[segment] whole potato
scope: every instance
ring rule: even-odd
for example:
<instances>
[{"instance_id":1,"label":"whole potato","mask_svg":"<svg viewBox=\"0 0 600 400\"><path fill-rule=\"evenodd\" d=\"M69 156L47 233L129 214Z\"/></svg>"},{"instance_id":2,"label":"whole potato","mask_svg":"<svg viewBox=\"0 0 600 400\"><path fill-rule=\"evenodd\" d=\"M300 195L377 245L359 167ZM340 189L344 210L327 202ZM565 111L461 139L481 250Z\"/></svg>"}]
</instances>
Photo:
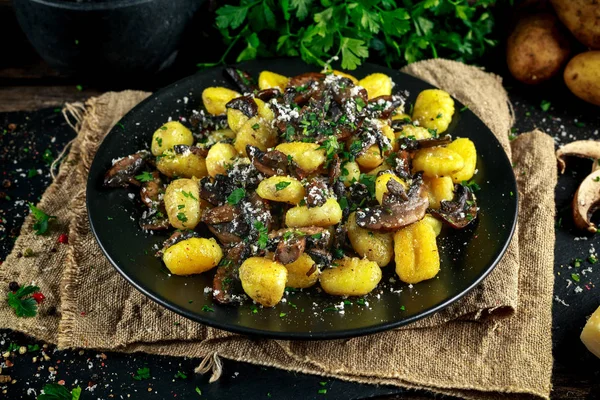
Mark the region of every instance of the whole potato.
<instances>
[{"instance_id":1,"label":"whole potato","mask_svg":"<svg viewBox=\"0 0 600 400\"><path fill-rule=\"evenodd\" d=\"M596 0L550 0L560 20L582 44L592 49L600 49L600 3Z\"/></svg>"},{"instance_id":2,"label":"whole potato","mask_svg":"<svg viewBox=\"0 0 600 400\"><path fill-rule=\"evenodd\" d=\"M592 104L600 105L600 51L591 51L579 54L571 59L567 65L564 72L564 80L569 89L578 97Z\"/></svg>"},{"instance_id":3,"label":"whole potato","mask_svg":"<svg viewBox=\"0 0 600 400\"><path fill-rule=\"evenodd\" d=\"M570 53L570 45L560 28L556 17L551 14L544 13L528 16L519 21L508 39L507 48L507 62L510 72L517 80L529 84L542 82L556 75L567 60Z\"/></svg>"}]
</instances>

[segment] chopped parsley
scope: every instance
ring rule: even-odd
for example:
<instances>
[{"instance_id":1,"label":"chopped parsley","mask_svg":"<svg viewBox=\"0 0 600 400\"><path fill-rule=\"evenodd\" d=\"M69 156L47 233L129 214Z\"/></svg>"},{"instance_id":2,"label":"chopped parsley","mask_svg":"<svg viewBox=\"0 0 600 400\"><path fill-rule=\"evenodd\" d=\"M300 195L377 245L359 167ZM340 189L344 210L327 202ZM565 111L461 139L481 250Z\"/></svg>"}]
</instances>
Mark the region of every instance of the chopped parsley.
<instances>
[{"instance_id":1,"label":"chopped parsley","mask_svg":"<svg viewBox=\"0 0 600 400\"><path fill-rule=\"evenodd\" d=\"M284 189L290 185L292 183L288 181L281 181L283 182L278 182L275 186L276 191L279 191Z\"/></svg>"},{"instance_id":2,"label":"chopped parsley","mask_svg":"<svg viewBox=\"0 0 600 400\"><path fill-rule=\"evenodd\" d=\"M598 176L594 178L593 181L598 182L600 181L600 176Z\"/></svg>"},{"instance_id":3,"label":"chopped parsley","mask_svg":"<svg viewBox=\"0 0 600 400\"><path fill-rule=\"evenodd\" d=\"M256 123L253 125L252 124L252 129L254 130L258 130L260 128L260 124Z\"/></svg>"},{"instance_id":4,"label":"chopped parsley","mask_svg":"<svg viewBox=\"0 0 600 400\"><path fill-rule=\"evenodd\" d=\"M200 390L197 386L195 389L195 390L197 394L201 396L202 394L201 388Z\"/></svg>"},{"instance_id":5,"label":"chopped parsley","mask_svg":"<svg viewBox=\"0 0 600 400\"><path fill-rule=\"evenodd\" d=\"M164 125L160 127L161 130L165 130L166 131L168 129L167 126Z\"/></svg>"},{"instance_id":6,"label":"chopped parsley","mask_svg":"<svg viewBox=\"0 0 600 400\"><path fill-rule=\"evenodd\" d=\"M284 318L287 314L288 313L281 312L279 315L280 318Z\"/></svg>"},{"instance_id":7,"label":"chopped parsley","mask_svg":"<svg viewBox=\"0 0 600 400\"><path fill-rule=\"evenodd\" d=\"M359 298L358 300L357 298L356 304L364 306L365 305L366 305L365 299L363 298Z\"/></svg>"},{"instance_id":8,"label":"chopped parsley","mask_svg":"<svg viewBox=\"0 0 600 400\"><path fill-rule=\"evenodd\" d=\"M575 258L573 264L574 267L579 268L581 265L583 261L583 260L579 258Z\"/></svg>"},{"instance_id":9,"label":"chopped parsley","mask_svg":"<svg viewBox=\"0 0 600 400\"><path fill-rule=\"evenodd\" d=\"M47 215L45 212L33 205L33 203L29 203L30 213L35 221L33 227L34 231L36 235L41 235L45 233L48 229L48 224L51 219L55 219L58 217Z\"/></svg>"},{"instance_id":10,"label":"chopped parsley","mask_svg":"<svg viewBox=\"0 0 600 400\"><path fill-rule=\"evenodd\" d=\"M258 312L258 307L255 305L251 305L250 307L251 311L253 314L257 314Z\"/></svg>"},{"instance_id":11,"label":"chopped parsley","mask_svg":"<svg viewBox=\"0 0 600 400\"><path fill-rule=\"evenodd\" d=\"M29 169L28 172L27 177L30 178L37 176L38 174L37 170L32 168L33 169Z\"/></svg>"},{"instance_id":12,"label":"chopped parsley","mask_svg":"<svg viewBox=\"0 0 600 400\"><path fill-rule=\"evenodd\" d=\"M36 286L29 285L27 286L22 286L14 293L10 291L7 294L7 300L8 304L15 312L18 317L33 317L37 315L38 305L37 307L37 302L32 296L34 293L39 292L40 288Z\"/></svg>"},{"instance_id":13,"label":"chopped parsley","mask_svg":"<svg viewBox=\"0 0 600 400\"><path fill-rule=\"evenodd\" d=\"M366 104L362 98L358 97L354 99L355 100L357 111L362 111L362 110L366 105Z\"/></svg>"},{"instance_id":14,"label":"chopped parsley","mask_svg":"<svg viewBox=\"0 0 600 400\"><path fill-rule=\"evenodd\" d=\"M364 173L360 175L359 182L365 185L370 193L371 197L375 197L375 186L376 176L372 175L368 175Z\"/></svg>"},{"instance_id":15,"label":"chopped parsley","mask_svg":"<svg viewBox=\"0 0 600 400\"><path fill-rule=\"evenodd\" d=\"M207 305L203 305L201 310L204 312L214 312L214 309L211 307Z\"/></svg>"},{"instance_id":16,"label":"chopped parsley","mask_svg":"<svg viewBox=\"0 0 600 400\"><path fill-rule=\"evenodd\" d=\"M180 371L179 370L175 376L176 379L187 379L187 375Z\"/></svg>"},{"instance_id":17,"label":"chopped parsley","mask_svg":"<svg viewBox=\"0 0 600 400\"><path fill-rule=\"evenodd\" d=\"M469 109L469 106L466 105L462 107L462 108L458 111L462 113L463 112Z\"/></svg>"},{"instance_id":18,"label":"chopped parsley","mask_svg":"<svg viewBox=\"0 0 600 400\"><path fill-rule=\"evenodd\" d=\"M581 122L577 121L579 122L575 122L575 126L579 127L580 128L585 127L585 123Z\"/></svg>"},{"instance_id":19,"label":"chopped parsley","mask_svg":"<svg viewBox=\"0 0 600 400\"><path fill-rule=\"evenodd\" d=\"M258 231L259 235L257 243L260 249L265 249L267 245L268 241L268 230L264 225L262 222L258 220L254 222L254 228Z\"/></svg>"},{"instance_id":20,"label":"chopped parsley","mask_svg":"<svg viewBox=\"0 0 600 400\"><path fill-rule=\"evenodd\" d=\"M572 272L571 277L575 282L580 282L580 278L579 274L575 273L573 273Z\"/></svg>"},{"instance_id":21,"label":"chopped parsley","mask_svg":"<svg viewBox=\"0 0 600 400\"><path fill-rule=\"evenodd\" d=\"M179 212L177 215L177 219L182 222L184 223L188 221L187 217L184 212Z\"/></svg>"},{"instance_id":22,"label":"chopped parsley","mask_svg":"<svg viewBox=\"0 0 600 400\"><path fill-rule=\"evenodd\" d=\"M400 310L403 311L405 311L405 309L406 311L405 306L400 306Z\"/></svg>"},{"instance_id":23,"label":"chopped parsley","mask_svg":"<svg viewBox=\"0 0 600 400\"><path fill-rule=\"evenodd\" d=\"M152 173L147 171L143 171L142 174L135 176L135 179L139 181L140 182L148 182L153 180L154 178Z\"/></svg>"},{"instance_id":24,"label":"chopped parsley","mask_svg":"<svg viewBox=\"0 0 600 400\"><path fill-rule=\"evenodd\" d=\"M319 389L318 392L320 394L325 394L327 393L327 389Z\"/></svg>"},{"instance_id":25,"label":"chopped parsley","mask_svg":"<svg viewBox=\"0 0 600 400\"><path fill-rule=\"evenodd\" d=\"M551 105L551 102L546 100L542 100L540 106L541 109L545 112L549 110Z\"/></svg>"},{"instance_id":26,"label":"chopped parsley","mask_svg":"<svg viewBox=\"0 0 600 400\"><path fill-rule=\"evenodd\" d=\"M588 257L588 262L590 262L592 264L596 264L598 260L596 256L592 255Z\"/></svg>"},{"instance_id":27,"label":"chopped parsley","mask_svg":"<svg viewBox=\"0 0 600 400\"><path fill-rule=\"evenodd\" d=\"M322 238L322 233L317 233L309 236L311 237L310 238L314 239L318 239L317 240Z\"/></svg>"},{"instance_id":28,"label":"chopped parsley","mask_svg":"<svg viewBox=\"0 0 600 400\"><path fill-rule=\"evenodd\" d=\"M243 199L246 194L246 193L245 189L241 188L236 188L238 189L233 190L231 194L227 197L227 202L232 205L236 205Z\"/></svg>"},{"instance_id":29,"label":"chopped parsley","mask_svg":"<svg viewBox=\"0 0 600 400\"><path fill-rule=\"evenodd\" d=\"M186 205L181 204L180 203L177 207L178 210L180 210L186 207L184 206Z\"/></svg>"},{"instance_id":30,"label":"chopped parsley","mask_svg":"<svg viewBox=\"0 0 600 400\"><path fill-rule=\"evenodd\" d=\"M472 180L470 181L463 181L460 183L464 186L468 187L472 192L476 192L480 190L481 189L479 185Z\"/></svg>"},{"instance_id":31,"label":"chopped parsley","mask_svg":"<svg viewBox=\"0 0 600 400\"><path fill-rule=\"evenodd\" d=\"M198 200L193 194L191 191L187 192L185 191L181 191L182 195L186 198L190 198L194 200Z\"/></svg>"},{"instance_id":32,"label":"chopped parsley","mask_svg":"<svg viewBox=\"0 0 600 400\"><path fill-rule=\"evenodd\" d=\"M139 380L137 381L145 380L150 378L150 369L147 367L143 367L145 368L141 368L137 369L137 372L133 377L134 380Z\"/></svg>"},{"instance_id":33,"label":"chopped parsley","mask_svg":"<svg viewBox=\"0 0 600 400\"><path fill-rule=\"evenodd\" d=\"M163 147L162 146L163 141L162 138L157 136L155 139L155 140L157 143L159 147Z\"/></svg>"}]
</instances>

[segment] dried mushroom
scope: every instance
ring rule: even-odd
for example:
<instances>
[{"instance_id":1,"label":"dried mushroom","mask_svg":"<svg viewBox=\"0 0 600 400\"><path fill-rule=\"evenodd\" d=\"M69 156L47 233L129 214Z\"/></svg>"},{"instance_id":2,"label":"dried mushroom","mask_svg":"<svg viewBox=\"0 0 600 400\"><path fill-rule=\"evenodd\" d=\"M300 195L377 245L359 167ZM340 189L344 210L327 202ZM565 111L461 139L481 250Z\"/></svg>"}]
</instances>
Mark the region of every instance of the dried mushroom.
<instances>
[{"instance_id":1,"label":"dried mushroom","mask_svg":"<svg viewBox=\"0 0 600 400\"><path fill-rule=\"evenodd\" d=\"M561 147L556 151L556 156L561 174L565 172L566 164L565 157L570 156L574 156L582 158L589 158L594 160L592 167L592 172L600 168L600 142L592 140L582 140L578 141L572 142Z\"/></svg>"}]
</instances>

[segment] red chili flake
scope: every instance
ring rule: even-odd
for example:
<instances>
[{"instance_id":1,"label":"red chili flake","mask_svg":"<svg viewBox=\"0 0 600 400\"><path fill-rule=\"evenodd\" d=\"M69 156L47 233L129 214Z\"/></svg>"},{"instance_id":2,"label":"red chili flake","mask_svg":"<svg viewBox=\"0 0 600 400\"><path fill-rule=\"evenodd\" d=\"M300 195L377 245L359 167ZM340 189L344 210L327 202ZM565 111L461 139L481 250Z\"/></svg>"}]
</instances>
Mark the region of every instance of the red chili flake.
<instances>
[{"instance_id":1,"label":"red chili flake","mask_svg":"<svg viewBox=\"0 0 600 400\"><path fill-rule=\"evenodd\" d=\"M68 238L67 234L61 234L58 239L58 242L62 244L68 244Z\"/></svg>"},{"instance_id":2,"label":"red chili flake","mask_svg":"<svg viewBox=\"0 0 600 400\"><path fill-rule=\"evenodd\" d=\"M81 316L85 316L86 313L85 312L81 312L80 314Z\"/></svg>"},{"instance_id":3,"label":"red chili flake","mask_svg":"<svg viewBox=\"0 0 600 400\"><path fill-rule=\"evenodd\" d=\"M588 290L590 290L590 288L586 283L585 288Z\"/></svg>"},{"instance_id":4,"label":"red chili flake","mask_svg":"<svg viewBox=\"0 0 600 400\"><path fill-rule=\"evenodd\" d=\"M65 383L65 381L63 380L59 380L57 383L60 385L64 385Z\"/></svg>"},{"instance_id":5,"label":"red chili flake","mask_svg":"<svg viewBox=\"0 0 600 400\"><path fill-rule=\"evenodd\" d=\"M32 296L37 303L38 304L39 304L45 300L45 296L40 292L37 292L32 295Z\"/></svg>"}]
</instances>

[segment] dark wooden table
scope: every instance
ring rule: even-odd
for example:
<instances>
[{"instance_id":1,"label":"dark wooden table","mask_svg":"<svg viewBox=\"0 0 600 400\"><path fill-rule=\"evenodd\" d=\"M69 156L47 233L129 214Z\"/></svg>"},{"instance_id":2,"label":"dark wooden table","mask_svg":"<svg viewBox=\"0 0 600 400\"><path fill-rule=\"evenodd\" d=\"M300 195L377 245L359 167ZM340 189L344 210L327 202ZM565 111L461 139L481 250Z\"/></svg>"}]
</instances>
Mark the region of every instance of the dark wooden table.
<instances>
[{"instance_id":1,"label":"dark wooden table","mask_svg":"<svg viewBox=\"0 0 600 400\"><path fill-rule=\"evenodd\" d=\"M425 392L408 392L389 387L375 387L307 376L227 361L224 376L217 384L208 385L206 377L196 376L191 372L199 361L181 358L113 353L100 354L89 351L54 351L50 348L51 361L32 363L32 357L41 355L39 350L13 358L14 366L4 370L17 381L13 384L0 384L0 398L34 398L49 377L48 366L57 367L57 380L64 379L71 385L77 380L82 387L88 386L88 382L98 383L93 394L84 393L81 399L94 398L196 398L195 388L199 387L205 398L231 397L305 399L311 398L354 399L379 397L421 399L433 397ZM18 167L26 171L40 168L43 172L8 188L0 188L9 198L0 198L0 261L8 254L26 211L22 200L35 201L50 182L47 165L39 155L47 149L55 156L73 134L55 108L68 101L82 100L105 91L131 88L106 81L89 82L83 78L63 76L49 68L35 53L19 29L8 0L0 0L0 25L5 33L0 39L0 133L15 123L17 131L0 136L0 174L16 176L13 163L18 160ZM589 269L579 285L569 284L574 258L587 259L591 245L600 250L600 239L575 230L570 218L570 201L578 183L589 169L587 161L575 161L565 176L560 178L556 191L557 215L555 261L555 290L553 338L555 359L552 398L557 399L600 399L600 361L585 350L578 337L586 319L600 303L600 264L594 265L586 261L580 269ZM559 79L536 89L522 86L506 76L501 51L488 60L489 69L507 77L506 85L517 116L516 131L523 132L539 127L563 143L576 139L598 139L600 124L600 108L584 104L565 90ZM194 71L195 59L184 56L175 69L146 84L136 84L135 89L153 90ZM0 349L5 349L9 343L35 344L31 339L13 332L0 331ZM151 367L152 380L140 382L130 379L138 367ZM543 99L553 104L548 112L541 111L540 104ZM318 394L321 381L327 381L327 396ZM183 372L188 378L174 378L178 371ZM574 286L582 286L583 292L575 293ZM29 154L22 153L25 147L34 151Z\"/></svg>"}]
</instances>

